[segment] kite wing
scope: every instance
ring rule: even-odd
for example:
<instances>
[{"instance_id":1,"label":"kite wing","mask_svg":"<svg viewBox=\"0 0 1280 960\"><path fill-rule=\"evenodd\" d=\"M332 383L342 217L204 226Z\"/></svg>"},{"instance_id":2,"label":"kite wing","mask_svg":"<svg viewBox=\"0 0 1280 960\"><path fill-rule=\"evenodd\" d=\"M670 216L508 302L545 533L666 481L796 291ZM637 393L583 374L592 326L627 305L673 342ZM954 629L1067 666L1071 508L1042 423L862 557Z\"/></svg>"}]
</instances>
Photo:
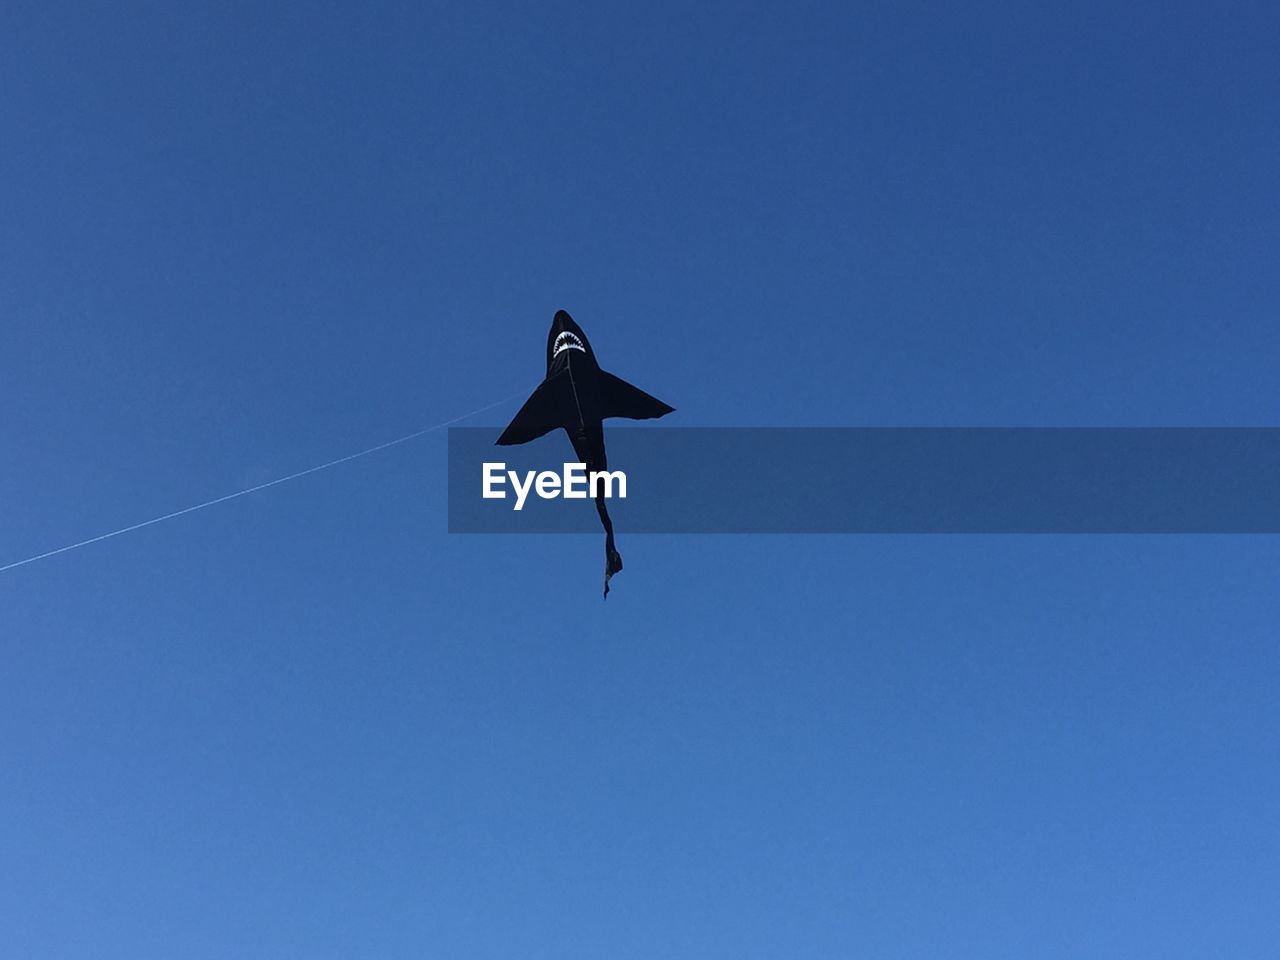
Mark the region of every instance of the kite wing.
<instances>
[{"instance_id":1,"label":"kite wing","mask_svg":"<svg viewBox=\"0 0 1280 960\"><path fill-rule=\"evenodd\" d=\"M673 412L674 408L641 390L633 385L610 373L601 371L600 380L602 411L601 419L612 417L641 420L659 418Z\"/></svg>"},{"instance_id":2,"label":"kite wing","mask_svg":"<svg viewBox=\"0 0 1280 960\"><path fill-rule=\"evenodd\" d=\"M499 446L522 444L538 438L568 422L572 403L569 378L566 371L543 381L522 407L496 442Z\"/></svg>"}]
</instances>

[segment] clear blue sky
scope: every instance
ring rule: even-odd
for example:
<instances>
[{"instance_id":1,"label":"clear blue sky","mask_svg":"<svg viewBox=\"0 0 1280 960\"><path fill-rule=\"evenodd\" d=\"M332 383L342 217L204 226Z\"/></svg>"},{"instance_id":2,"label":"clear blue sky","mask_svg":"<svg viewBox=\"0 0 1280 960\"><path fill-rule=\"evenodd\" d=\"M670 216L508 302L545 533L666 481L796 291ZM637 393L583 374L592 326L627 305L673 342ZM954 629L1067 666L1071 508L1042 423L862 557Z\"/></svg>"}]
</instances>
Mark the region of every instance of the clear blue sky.
<instances>
[{"instance_id":1,"label":"clear blue sky","mask_svg":"<svg viewBox=\"0 0 1280 960\"><path fill-rule=\"evenodd\" d=\"M0 14L0 432L0 564L330 459L532 387L542 375L545 330L557 307L574 313L608 366L678 407L680 425L1273 425L1280 422L1280 133L1274 4L850 4L206 5L7 2ZM1280 942L1279 542L1273 537L634 537L618 529L627 568L600 602L600 537L466 537L445 535L443 434L0 576L0 955L38 958L249 958L1264 957ZM481 418L500 427L516 404Z\"/></svg>"}]
</instances>

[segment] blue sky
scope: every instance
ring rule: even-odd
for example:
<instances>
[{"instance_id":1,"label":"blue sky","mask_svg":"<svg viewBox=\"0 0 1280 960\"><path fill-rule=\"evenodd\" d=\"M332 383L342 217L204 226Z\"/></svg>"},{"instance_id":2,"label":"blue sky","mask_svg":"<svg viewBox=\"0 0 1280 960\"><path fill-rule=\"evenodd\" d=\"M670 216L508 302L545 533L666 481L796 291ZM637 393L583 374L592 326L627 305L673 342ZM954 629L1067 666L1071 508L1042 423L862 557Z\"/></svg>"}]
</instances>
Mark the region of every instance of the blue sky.
<instances>
[{"instance_id":1,"label":"blue sky","mask_svg":"<svg viewBox=\"0 0 1280 960\"><path fill-rule=\"evenodd\" d=\"M551 313L570 309L607 366L675 405L680 425L1275 425L1280 344L1280 148L1274 6L795 4L208 6L7 3L0 19L0 382L4 383L1 564L321 462L479 407L538 382ZM1181 957L1265 955L1280 938L1278 544L1274 537L634 537L618 529L626 569L599 602L600 537L450 537L445 532L443 434L0 576L0 954L37 957ZM500 427L516 404L479 418Z\"/></svg>"}]
</instances>

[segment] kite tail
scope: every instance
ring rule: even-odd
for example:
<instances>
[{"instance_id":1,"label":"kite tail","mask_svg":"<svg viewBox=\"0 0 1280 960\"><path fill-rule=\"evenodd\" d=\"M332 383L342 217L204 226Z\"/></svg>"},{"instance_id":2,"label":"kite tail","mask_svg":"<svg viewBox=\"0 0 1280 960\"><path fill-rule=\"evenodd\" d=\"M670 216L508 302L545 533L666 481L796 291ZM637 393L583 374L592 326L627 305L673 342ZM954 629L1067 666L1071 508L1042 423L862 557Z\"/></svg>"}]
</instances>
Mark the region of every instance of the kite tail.
<instances>
[{"instance_id":1,"label":"kite tail","mask_svg":"<svg viewBox=\"0 0 1280 960\"><path fill-rule=\"evenodd\" d=\"M606 600L610 590L609 583L612 576L623 569L622 557L614 547L611 537L606 537L606 562L604 582L604 596Z\"/></svg>"},{"instance_id":2,"label":"kite tail","mask_svg":"<svg viewBox=\"0 0 1280 960\"><path fill-rule=\"evenodd\" d=\"M622 559L615 546L613 526L605 505L603 494L596 498L597 510L606 533L605 548L604 596L606 600L610 590L609 582L612 576L623 569Z\"/></svg>"}]
</instances>

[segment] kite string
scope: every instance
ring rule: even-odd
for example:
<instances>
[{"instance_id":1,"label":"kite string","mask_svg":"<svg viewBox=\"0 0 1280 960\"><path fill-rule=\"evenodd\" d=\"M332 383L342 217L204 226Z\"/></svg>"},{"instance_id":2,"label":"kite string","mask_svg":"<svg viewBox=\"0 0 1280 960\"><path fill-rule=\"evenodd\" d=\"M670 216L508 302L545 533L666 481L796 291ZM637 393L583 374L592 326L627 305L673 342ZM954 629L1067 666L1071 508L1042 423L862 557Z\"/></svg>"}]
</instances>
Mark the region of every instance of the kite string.
<instances>
[{"instance_id":1,"label":"kite string","mask_svg":"<svg viewBox=\"0 0 1280 960\"><path fill-rule=\"evenodd\" d=\"M521 395L516 393L467 413L351 454L206 501L90 538L1 566L0 573L60 554L99 542L172 519L278 485L336 466L409 441L451 425L501 405Z\"/></svg>"}]
</instances>

